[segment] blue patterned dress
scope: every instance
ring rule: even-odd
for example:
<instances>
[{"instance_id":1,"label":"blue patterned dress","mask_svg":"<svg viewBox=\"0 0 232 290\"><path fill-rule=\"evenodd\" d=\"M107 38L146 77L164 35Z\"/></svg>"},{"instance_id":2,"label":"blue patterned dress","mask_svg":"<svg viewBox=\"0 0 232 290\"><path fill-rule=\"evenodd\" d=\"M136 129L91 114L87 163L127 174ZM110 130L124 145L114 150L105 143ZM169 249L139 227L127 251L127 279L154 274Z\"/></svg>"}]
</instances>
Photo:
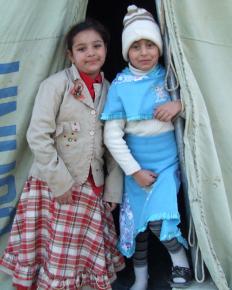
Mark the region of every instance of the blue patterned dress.
<instances>
[{"instance_id":1,"label":"blue patterned dress","mask_svg":"<svg viewBox=\"0 0 232 290\"><path fill-rule=\"evenodd\" d=\"M170 131L153 136L139 136L128 134L124 137L133 157L140 164L141 168L153 171L158 175L156 182L148 188L144 188L138 185L132 176L125 176L124 183L124 194L120 212L120 238L118 246L121 252L127 257L131 257L135 250L135 239L137 234L146 230L149 221L163 220L160 237L161 241L169 240L176 237L181 244L188 245L182 236L178 226L180 222L180 217L178 209L177 195L180 187L179 162L174 131ZM101 119L106 120L123 119L128 121L135 120L145 120L152 119L155 108L165 103L170 102L170 96L164 88L165 69L160 65L158 65L151 72L143 76L134 76L127 67L116 78L111 85L103 113Z\"/></svg>"}]
</instances>

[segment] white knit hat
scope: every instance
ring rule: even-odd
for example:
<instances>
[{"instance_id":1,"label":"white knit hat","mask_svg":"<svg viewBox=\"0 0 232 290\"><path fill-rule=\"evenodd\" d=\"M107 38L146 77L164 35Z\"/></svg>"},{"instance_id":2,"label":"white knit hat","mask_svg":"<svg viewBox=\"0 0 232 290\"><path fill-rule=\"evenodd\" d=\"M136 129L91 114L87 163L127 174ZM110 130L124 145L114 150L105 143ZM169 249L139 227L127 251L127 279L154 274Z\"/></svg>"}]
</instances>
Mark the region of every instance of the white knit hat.
<instances>
[{"instance_id":1,"label":"white knit hat","mask_svg":"<svg viewBox=\"0 0 232 290\"><path fill-rule=\"evenodd\" d=\"M122 54L124 59L128 62L128 51L133 42L138 41L144 39L150 40L156 44L159 49L160 55L162 55L162 40L159 27L155 21L151 13L146 10L142 8L139 8L135 5L130 5L127 9L127 13L124 18L123 21L124 28L122 34Z\"/></svg>"}]
</instances>

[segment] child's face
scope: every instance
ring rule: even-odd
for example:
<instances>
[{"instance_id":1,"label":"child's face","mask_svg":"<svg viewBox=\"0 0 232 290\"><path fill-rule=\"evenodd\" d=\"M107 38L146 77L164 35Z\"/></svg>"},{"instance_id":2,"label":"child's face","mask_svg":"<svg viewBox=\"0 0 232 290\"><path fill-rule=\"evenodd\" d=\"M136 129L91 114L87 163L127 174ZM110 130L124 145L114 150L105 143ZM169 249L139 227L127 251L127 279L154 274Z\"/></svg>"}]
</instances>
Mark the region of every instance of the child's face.
<instances>
[{"instance_id":1,"label":"child's face","mask_svg":"<svg viewBox=\"0 0 232 290\"><path fill-rule=\"evenodd\" d=\"M130 47L128 52L128 56L131 64L136 68L143 71L147 71L149 70L158 63L159 55L159 50L158 48L152 41L144 39L141 39L141 40L134 42Z\"/></svg>"},{"instance_id":2,"label":"child's face","mask_svg":"<svg viewBox=\"0 0 232 290\"><path fill-rule=\"evenodd\" d=\"M69 57L79 71L83 72L93 78L95 78L99 73L105 61L106 55L107 50L103 40L98 32L92 30L85 30L80 32L73 38L73 42L72 51L68 51Z\"/></svg>"}]
</instances>

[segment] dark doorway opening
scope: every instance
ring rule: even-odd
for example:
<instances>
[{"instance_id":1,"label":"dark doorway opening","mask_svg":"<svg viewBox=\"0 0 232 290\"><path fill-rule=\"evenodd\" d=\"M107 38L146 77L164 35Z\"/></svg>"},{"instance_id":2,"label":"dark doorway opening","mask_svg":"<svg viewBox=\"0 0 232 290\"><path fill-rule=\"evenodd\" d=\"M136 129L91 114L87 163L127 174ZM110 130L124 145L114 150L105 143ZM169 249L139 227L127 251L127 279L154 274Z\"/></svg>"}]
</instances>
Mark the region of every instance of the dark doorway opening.
<instances>
[{"instance_id":1,"label":"dark doorway opening","mask_svg":"<svg viewBox=\"0 0 232 290\"><path fill-rule=\"evenodd\" d=\"M120 0L114 1L104 0L98 1L90 0L88 3L87 12L87 16L97 19L101 22L107 27L109 31L111 36L111 40L110 45L108 49L108 57L106 61L105 65L103 69L105 73L106 78L110 81L115 77L116 73L120 71L127 64L122 60L121 47L121 33L123 28L122 23L123 18L126 13L128 5L134 4L139 7L143 7L149 11L154 15L156 15L154 0L136 1Z\"/></svg>"},{"instance_id":2,"label":"dark doorway opening","mask_svg":"<svg viewBox=\"0 0 232 290\"><path fill-rule=\"evenodd\" d=\"M110 46L108 48L108 55L103 70L107 79L111 82L119 71L120 72L126 65L122 57L121 48L121 34L123 26L122 25L123 18L126 13L128 5L134 4L147 10L153 14L157 21L157 18L155 4L155 0L145 0L143 1L139 0L135 1L121 0L114 1L104 0L99 1L89 0L87 10L87 17L91 17L97 19L107 27L111 36ZM169 255L163 245L153 236L152 236L149 242L148 262L149 270L149 290L167 290L171 289L168 283L171 267L171 261ZM122 271L118 273L118 279L113 285L113 290L125 290L132 285L134 280L132 260L130 259L126 259L127 267ZM180 213L182 217L182 231L185 237L187 236L185 220L186 215L185 210L183 193L181 189L179 196L179 203ZM118 231L118 209L114 213L115 223Z\"/></svg>"}]
</instances>

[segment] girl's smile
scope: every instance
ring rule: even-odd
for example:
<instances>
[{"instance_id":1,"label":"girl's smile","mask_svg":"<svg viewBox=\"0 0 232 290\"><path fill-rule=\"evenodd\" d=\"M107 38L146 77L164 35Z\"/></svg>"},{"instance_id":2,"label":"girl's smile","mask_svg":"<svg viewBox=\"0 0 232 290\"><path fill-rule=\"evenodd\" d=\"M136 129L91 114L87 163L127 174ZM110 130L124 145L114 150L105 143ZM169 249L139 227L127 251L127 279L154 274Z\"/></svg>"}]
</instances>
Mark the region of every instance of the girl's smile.
<instances>
[{"instance_id":1,"label":"girl's smile","mask_svg":"<svg viewBox=\"0 0 232 290\"><path fill-rule=\"evenodd\" d=\"M83 72L93 78L95 78L99 73L103 64L104 64L106 56L106 52L107 50L103 40L100 35L100 34L95 31L91 29L80 32L73 38L73 42L72 51L68 51L69 57L73 64L74 63L78 70Z\"/></svg>"}]
</instances>

